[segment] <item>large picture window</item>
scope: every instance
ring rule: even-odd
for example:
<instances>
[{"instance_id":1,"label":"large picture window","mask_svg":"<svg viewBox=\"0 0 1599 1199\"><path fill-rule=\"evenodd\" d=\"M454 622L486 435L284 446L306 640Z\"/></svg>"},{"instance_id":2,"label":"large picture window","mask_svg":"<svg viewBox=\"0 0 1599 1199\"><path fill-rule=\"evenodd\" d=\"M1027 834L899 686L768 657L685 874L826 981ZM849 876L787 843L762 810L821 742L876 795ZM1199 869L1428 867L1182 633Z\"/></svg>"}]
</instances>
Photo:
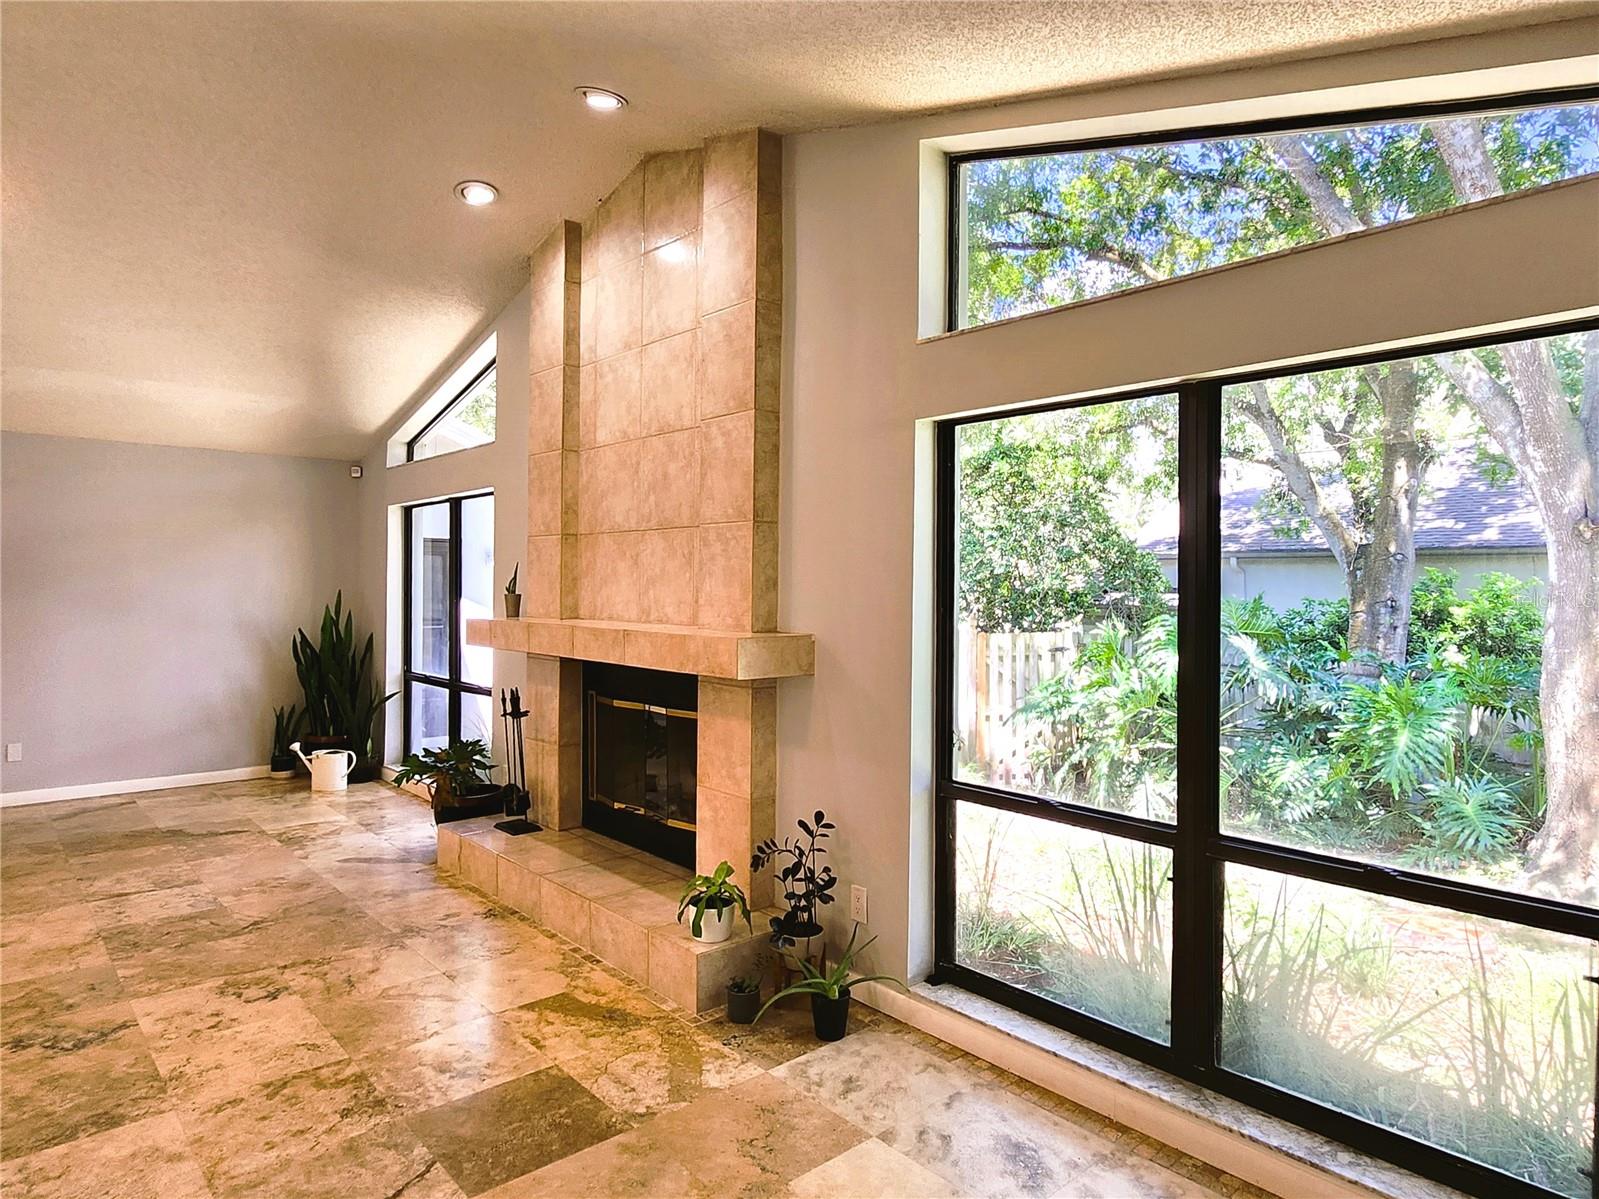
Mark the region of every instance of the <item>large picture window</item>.
<instances>
[{"instance_id":1,"label":"large picture window","mask_svg":"<svg viewBox=\"0 0 1599 1199\"><path fill-rule=\"evenodd\" d=\"M404 645L405 711L405 753L440 747L468 738L491 744L494 719L492 700L493 650L466 644L464 633L466 620L492 617L495 592L493 556L494 504L492 493L457 497L407 507L404 511L406 635Z\"/></svg>"},{"instance_id":2,"label":"large picture window","mask_svg":"<svg viewBox=\"0 0 1599 1199\"><path fill-rule=\"evenodd\" d=\"M1574 177L1599 170L1599 105L1590 89L1513 101L1442 105L1380 113L1353 113L1308 124L1302 119L1160 134L1146 138L955 155L950 166L951 256L949 328L973 326L1092 298Z\"/></svg>"},{"instance_id":3,"label":"large picture window","mask_svg":"<svg viewBox=\"0 0 1599 1199\"><path fill-rule=\"evenodd\" d=\"M1478 1194L1590 1197L1594 1144L1599 910L1599 536L1599 331L1581 327L1499 344L1444 343L1414 357L1342 361L1277 377L1195 382L1168 392L1104 398L1015 415L950 421L940 428L937 981L957 983Z\"/></svg>"}]
</instances>

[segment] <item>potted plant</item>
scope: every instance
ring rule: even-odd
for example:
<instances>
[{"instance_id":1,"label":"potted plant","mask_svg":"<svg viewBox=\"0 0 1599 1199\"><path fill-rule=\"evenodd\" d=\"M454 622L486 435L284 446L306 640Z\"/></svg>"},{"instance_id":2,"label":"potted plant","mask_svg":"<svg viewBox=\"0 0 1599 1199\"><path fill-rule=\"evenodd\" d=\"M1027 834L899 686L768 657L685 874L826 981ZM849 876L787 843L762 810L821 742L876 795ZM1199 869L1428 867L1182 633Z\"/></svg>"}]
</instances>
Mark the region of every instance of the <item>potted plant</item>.
<instances>
[{"instance_id":1,"label":"potted plant","mask_svg":"<svg viewBox=\"0 0 1599 1199\"><path fill-rule=\"evenodd\" d=\"M804 977L779 991L760 1008L756 1020L779 1000L792 995L810 994L814 1031L821 1041L838 1041L846 1035L852 985L863 982L884 981L903 987L903 982L891 975L881 974L850 978L855 957L876 941L875 935L856 949L855 942L861 926L856 922L847 946L835 964L825 971L819 970L804 958L798 961Z\"/></svg>"},{"instance_id":2,"label":"potted plant","mask_svg":"<svg viewBox=\"0 0 1599 1199\"><path fill-rule=\"evenodd\" d=\"M302 715L294 704L286 708L280 706L274 709L274 728L269 770L271 778L291 778L295 774L297 760L289 746L295 741L302 721Z\"/></svg>"},{"instance_id":3,"label":"potted plant","mask_svg":"<svg viewBox=\"0 0 1599 1199\"><path fill-rule=\"evenodd\" d=\"M753 1024L760 1010L760 977L758 971L747 976L734 977L727 985L727 1015L731 1023L743 1025Z\"/></svg>"},{"instance_id":4,"label":"potted plant","mask_svg":"<svg viewBox=\"0 0 1599 1199\"><path fill-rule=\"evenodd\" d=\"M452 743L444 747L426 749L405 758L393 777L396 784L419 782L428 787L436 820L440 823L486 814L500 806L501 788L488 779L493 766L487 745L477 738Z\"/></svg>"},{"instance_id":5,"label":"potted plant","mask_svg":"<svg viewBox=\"0 0 1599 1199\"><path fill-rule=\"evenodd\" d=\"M816 810L811 821L803 819L796 821L804 839L790 838L780 844L773 838L758 844L751 859L751 870L763 870L780 862L776 876L783 889L787 911L771 919L771 942L780 949L793 948L800 940L805 942L804 959L818 965L811 952L811 940L822 934L823 928L818 919L818 909L835 901L832 892L838 881L830 866L819 863L828 850L818 845L837 826L826 820L824 811Z\"/></svg>"},{"instance_id":6,"label":"potted plant","mask_svg":"<svg viewBox=\"0 0 1599 1199\"><path fill-rule=\"evenodd\" d=\"M291 647L305 702L302 714L308 732L299 739L307 755L319 749L350 749L357 755L357 764L350 774L351 782L366 781L376 776L372 731L383 705L400 693L381 694L372 675L374 637L370 634L358 652L352 614L343 611L341 591L332 606L325 608L317 642L313 642L303 629L299 629Z\"/></svg>"},{"instance_id":7,"label":"potted plant","mask_svg":"<svg viewBox=\"0 0 1599 1199\"><path fill-rule=\"evenodd\" d=\"M729 862L722 861L711 876L698 875L688 881L682 895L677 917L680 924L685 912L692 909L691 933L696 940L708 943L724 942L731 935L735 910L752 927L747 898L741 888L731 880L733 868Z\"/></svg>"},{"instance_id":8,"label":"potted plant","mask_svg":"<svg viewBox=\"0 0 1599 1199\"><path fill-rule=\"evenodd\" d=\"M517 583L519 567L519 563L513 567L512 574L506 585L504 596L505 613L506 619L517 619L520 614L520 595L517 591Z\"/></svg>"}]
</instances>

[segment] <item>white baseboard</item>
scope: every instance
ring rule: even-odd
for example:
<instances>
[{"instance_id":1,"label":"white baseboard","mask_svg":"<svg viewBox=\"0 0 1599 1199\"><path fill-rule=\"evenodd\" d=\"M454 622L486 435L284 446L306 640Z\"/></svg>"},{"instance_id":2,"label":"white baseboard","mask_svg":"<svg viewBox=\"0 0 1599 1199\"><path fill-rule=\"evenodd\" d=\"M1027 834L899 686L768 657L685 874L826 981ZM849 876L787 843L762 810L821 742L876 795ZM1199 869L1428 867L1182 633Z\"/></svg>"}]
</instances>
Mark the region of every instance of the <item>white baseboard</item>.
<instances>
[{"instance_id":1,"label":"white baseboard","mask_svg":"<svg viewBox=\"0 0 1599 1199\"><path fill-rule=\"evenodd\" d=\"M0 793L0 808L63 801L109 795L160 790L180 787L263 778L271 774L268 764L223 770L125 780L118 780L59 787Z\"/></svg>"}]
</instances>

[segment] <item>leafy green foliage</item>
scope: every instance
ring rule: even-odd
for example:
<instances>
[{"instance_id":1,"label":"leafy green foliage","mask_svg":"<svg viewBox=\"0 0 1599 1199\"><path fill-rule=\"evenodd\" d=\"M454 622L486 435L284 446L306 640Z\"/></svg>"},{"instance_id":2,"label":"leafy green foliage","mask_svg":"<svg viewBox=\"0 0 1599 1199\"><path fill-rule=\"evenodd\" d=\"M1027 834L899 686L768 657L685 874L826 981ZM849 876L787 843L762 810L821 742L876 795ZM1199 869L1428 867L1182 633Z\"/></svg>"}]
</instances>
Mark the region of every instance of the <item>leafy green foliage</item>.
<instances>
[{"instance_id":1,"label":"leafy green foliage","mask_svg":"<svg viewBox=\"0 0 1599 1199\"><path fill-rule=\"evenodd\" d=\"M856 922L845 949L832 966L819 969L806 958L792 959L804 975L800 980L780 990L764 1003L756 1017L757 1022L772 1005L789 996L804 994L816 995L835 1000L846 994L852 985L873 981L885 981L904 987L902 980L888 974L876 974L852 978L855 958L876 941L875 935L856 948L860 925Z\"/></svg>"},{"instance_id":2,"label":"leafy green foliage","mask_svg":"<svg viewBox=\"0 0 1599 1199\"><path fill-rule=\"evenodd\" d=\"M1538 744L1538 655L1502 658L1483 650L1520 644L1505 635L1525 618L1519 592L1501 576L1489 576L1463 600L1454 594L1452 577L1435 571L1427 579L1429 609L1445 614L1427 634L1430 649L1368 682L1342 672L1344 602L1310 601L1279 615L1257 597L1223 603L1222 768L1232 821L1315 842L1384 846L1429 861L1492 862L1537 827L1538 777L1500 759L1499 753ZM1029 726L1032 762L1050 797L1169 819L1173 812L1176 768L1176 629L1174 616L1162 612L1135 632L1116 619L1102 622L1059 672L1034 688L1014 718Z\"/></svg>"},{"instance_id":3,"label":"leafy green foliage","mask_svg":"<svg viewBox=\"0 0 1599 1199\"><path fill-rule=\"evenodd\" d=\"M1430 803L1421 821L1427 835L1429 855L1448 861L1491 859L1511 847L1524 826L1516 813L1516 800L1512 788L1503 780L1487 773L1475 773L1425 784L1422 789Z\"/></svg>"},{"instance_id":4,"label":"leafy green foliage","mask_svg":"<svg viewBox=\"0 0 1599 1199\"><path fill-rule=\"evenodd\" d=\"M437 799L461 795L470 789L488 781L493 765L488 746L478 738L453 742L443 747L429 748L407 756L395 773L394 781L399 784L419 782L429 786Z\"/></svg>"},{"instance_id":5,"label":"leafy green foliage","mask_svg":"<svg viewBox=\"0 0 1599 1199\"><path fill-rule=\"evenodd\" d=\"M738 885L730 880L733 870L732 864L723 860L710 876L696 875L687 882L681 896L677 917L680 923L686 910L692 910L691 932L697 938L703 934L703 921L707 911L720 911L730 907L736 909L750 926L751 918L746 895Z\"/></svg>"},{"instance_id":6,"label":"leafy green foliage","mask_svg":"<svg viewBox=\"0 0 1599 1199\"><path fill-rule=\"evenodd\" d=\"M1137 619L1161 608L1167 583L1157 563L1125 534L1105 506L1105 476L1080 442L1011 419L970 426L964 431L960 469L960 612L982 631L1015 631L1063 628L1067 622L1106 615Z\"/></svg>"},{"instance_id":7,"label":"leafy green foliage","mask_svg":"<svg viewBox=\"0 0 1599 1199\"><path fill-rule=\"evenodd\" d=\"M990 160L966 166L967 320L982 323L1250 258L1318 240L1330 232L1289 168L1293 154L1302 153L1356 222L1369 227L1442 210L1459 202L1430 123L1406 122L1296 135L1225 138L1208 141ZM1479 121L1503 188L1511 192L1595 169L1594 105L1463 119Z\"/></svg>"}]
</instances>

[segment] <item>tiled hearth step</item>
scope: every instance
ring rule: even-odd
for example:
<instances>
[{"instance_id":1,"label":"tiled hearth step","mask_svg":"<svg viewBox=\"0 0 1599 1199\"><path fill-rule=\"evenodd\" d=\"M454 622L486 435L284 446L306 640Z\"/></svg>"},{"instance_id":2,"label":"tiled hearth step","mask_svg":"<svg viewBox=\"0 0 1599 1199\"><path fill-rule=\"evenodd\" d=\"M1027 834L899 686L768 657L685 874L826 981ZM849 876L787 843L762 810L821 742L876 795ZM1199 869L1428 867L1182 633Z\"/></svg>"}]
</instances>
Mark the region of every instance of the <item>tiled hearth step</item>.
<instances>
[{"instance_id":1,"label":"tiled hearth step","mask_svg":"<svg viewBox=\"0 0 1599 1199\"><path fill-rule=\"evenodd\" d=\"M514 837L493 828L500 816L443 824L437 828L439 867L591 952L690 1013L700 1013L724 1004L726 983L736 975L752 973L768 944L762 934L767 921L756 914L754 934L740 923L729 941L713 945L694 941L685 922L676 923L678 899L691 872L588 830L548 831Z\"/></svg>"}]
</instances>

